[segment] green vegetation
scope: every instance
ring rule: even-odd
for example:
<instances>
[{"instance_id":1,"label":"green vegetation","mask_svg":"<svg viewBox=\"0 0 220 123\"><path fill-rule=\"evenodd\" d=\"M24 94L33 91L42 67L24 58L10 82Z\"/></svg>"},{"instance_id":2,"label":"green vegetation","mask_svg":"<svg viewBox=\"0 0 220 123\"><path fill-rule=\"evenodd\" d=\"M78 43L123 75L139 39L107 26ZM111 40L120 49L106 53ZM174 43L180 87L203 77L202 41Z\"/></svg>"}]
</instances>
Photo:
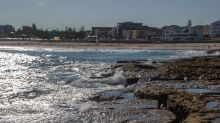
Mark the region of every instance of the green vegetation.
<instances>
[{"instance_id":1,"label":"green vegetation","mask_svg":"<svg viewBox=\"0 0 220 123\"><path fill-rule=\"evenodd\" d=\"M49 31L48 29L43 30L42 28L40 29L37 28L36 24L32 24L32 27L27 28L29 29L23 27L23 29L20 29L20 28L16 31L15 32L14 37L26 38L41 39L51 39L58 38L62 40L75 40L82 39L86 38L86 32L84 26L81 27L79 31L75 31L77 30L74 28L69 27L65 27L65 30L60 30L58 29Z\"/></svg>"}]
</instances>

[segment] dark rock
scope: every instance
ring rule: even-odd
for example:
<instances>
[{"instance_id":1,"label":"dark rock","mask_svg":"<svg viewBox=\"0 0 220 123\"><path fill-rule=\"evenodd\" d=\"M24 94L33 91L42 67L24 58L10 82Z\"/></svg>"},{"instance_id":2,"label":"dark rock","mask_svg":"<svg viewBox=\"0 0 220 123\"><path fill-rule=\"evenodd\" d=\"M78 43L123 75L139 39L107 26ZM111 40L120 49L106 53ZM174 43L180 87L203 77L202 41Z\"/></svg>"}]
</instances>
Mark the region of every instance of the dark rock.
<instances>
[{"instance_id":1,"label":"dark rock","mask_svg":"<svg viewBox=\"0 0 220 123\"><path fill-rule=\"evenodd\" d=\"M142 64L134 64L134 66L139 68L146 69L151 69L155 70L157 68L155 67L150 65Z\"/></svg>"},{"instance_id":2,"label":"dark rock","mask_svg":"<svg viewBox=\"0 0 220 123\"><path fill-rule=\"evenodd\" d=\"M220 109L209 109L205 108L207 104L210 100L214 100L214 102L220 102L219 90L220 70L220 56L208 56L206 57L197 57L185 59L182 59L170 62L163 63L154 67L154 66L137 63L133 63L125 64L121 67L124 71L124 76L133 84L139 78L145 81L145 85L137 88L134 92L136 96L143 99L147 99L158 100L157 108L167 109L171 111L176 114L177 118L174 122L184 122L188 123L195 122L212 122L212 120L216 120L220 115ZM201 92L197 93L192 93L188 90L204 91L205 89L205 93ZM125 120L125 122L129 122L129 120Z\"/></svg>"},{"instance_id":3,"label":"dark rock","mask_svg":"<svg viewBox=\"0 0 220 123\"><path fill-rule=\"evenodd\" d=\"M140 79L141 78L127 78L125 86L136 84Z\"/></svg>"},{"instance_id":4,"label":"dark rock","mask_svg":"<svg viewBox=\"0 0 220 123\"><path fill-rule=\"evenodd\" d=\"M98 93L92 97L89 98L90 100L98 102L107 101L112 101L120 99L122 99L126 98L126 95L134 90L126 89L117 89L115 90L109 90L103 91L99 93Z\"/></svg>"},{"instance_id":5,"label":"dark rock","mask_svg":"<svg viewBox=\"0 0 220 123\"><path fill-rule=\"evenodd\" d=\"M207 51L207 54L213 54L217 52L220 52L220 49L214 49L216 50L211 50Z\"/></svg>"},{"instance_id":6,"label":"dark rock","mask_svg":"<svg viewBox=\"0 0 220 123\"><path fill-rule=\"evenodd\" d=\"M140 61L136 61L132 60L134 61L128 60L120 60L122 61L117 61L117 63L124 63L122 64L129 63L142 63Z\"/></svg>"},{"instance_id":7,"label":"dark rock","mask_svg":"<svg viewBox=\"0 0 220 123\"><path fill-rule=\"evenodd\" d=\"M157 64L157 61L152 61L152 64Z\"/></svg>"},{"instance_id":8,"label":"dark rock","mask_svg":"<svg viewBox=\"0 0 220 123\"><path fill-rule=\"evenodd\" d=\"M157 70L158 74L157 76L152 77L152 80L185 80L183 79L187 77L187 81L194 80L202 80L200 79L209 80L219 80L220 78L220 58L216 57L195 57L195 58L179 60L176 61L171 63L168 63L161 67Z\"/></svg>"}]
</instances>

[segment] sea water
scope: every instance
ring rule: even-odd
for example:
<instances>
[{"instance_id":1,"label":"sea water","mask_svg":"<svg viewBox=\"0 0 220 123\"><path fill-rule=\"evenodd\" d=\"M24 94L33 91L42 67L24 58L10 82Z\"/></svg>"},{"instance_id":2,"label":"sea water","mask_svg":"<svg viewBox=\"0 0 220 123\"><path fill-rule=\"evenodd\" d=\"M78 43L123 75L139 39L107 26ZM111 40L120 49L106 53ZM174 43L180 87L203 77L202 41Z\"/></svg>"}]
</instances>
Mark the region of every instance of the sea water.
<instances>
[{"instance_id":1,"label":"sea water","mask_svg":"<svg viewBox=\"0 0 220 123\"><path fill-rule=\"evenodd\" d=\"M163 60L205 55L205 52L201 51L158 50L127 50L105 49L75 49L53 48L33 48L11 47L0 47L0 122L63 122L80 118L79 117L79 112L93 107L96 103L87 99L94 94L105 90L118 89L123 88L123 78L121 70L115 72L115 74L107 78L101 78L99 77L101 73L106 72L106 68L114 64L119 60ZM112 83L120 83L118 84L110 84Z\"/></svg>"}]
</instances>

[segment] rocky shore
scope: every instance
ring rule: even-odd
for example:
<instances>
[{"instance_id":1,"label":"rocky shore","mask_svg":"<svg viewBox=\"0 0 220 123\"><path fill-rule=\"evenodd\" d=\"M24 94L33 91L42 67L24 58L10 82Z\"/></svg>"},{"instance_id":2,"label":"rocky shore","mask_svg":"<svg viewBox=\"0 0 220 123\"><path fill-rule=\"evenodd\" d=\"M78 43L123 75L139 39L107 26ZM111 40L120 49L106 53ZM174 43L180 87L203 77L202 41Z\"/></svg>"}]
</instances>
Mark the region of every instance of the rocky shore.
<instances>
[{"instance_id":1,"label":"rocky shore","mask_svg":"<svg viewBox=\"0 0 220 123\"><path fill-rule=\"evenodd\" d=\"M99 113L105 111L105 114L112 114L111 116L121 122L161 122L166 123L170 122L174 123L178 123L182 122L187 123L216 123L220 122L220 56L207 56L203 57L197 57L185 59L166 61L146 61L142 60L130 61L120 61L115 65L108 69L114 70L119 69L123 70L123 74L126 80L124 84L125 88L124 90L112 90L100 93L89 99L99 103L99 111L96 109ZM124 114L119 117L118 114Z\"/></svg>"}]
</instances>

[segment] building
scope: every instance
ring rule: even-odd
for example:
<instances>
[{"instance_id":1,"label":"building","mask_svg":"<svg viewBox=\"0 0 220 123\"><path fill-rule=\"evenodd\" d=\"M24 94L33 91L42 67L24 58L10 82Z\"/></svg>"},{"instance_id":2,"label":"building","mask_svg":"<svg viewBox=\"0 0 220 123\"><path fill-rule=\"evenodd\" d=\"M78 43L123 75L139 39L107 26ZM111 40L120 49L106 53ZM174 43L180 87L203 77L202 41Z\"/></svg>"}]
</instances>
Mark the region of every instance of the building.
<instances>
[{"instance_id":1,"label":"building","mask_svg":"<svg viewBox=\"0 0 220 123\"><path fill-rule=\"evenodd\" d=\"M113 28L111 27L92 27L92 35L98 39L99 40L108 40L112 38Z\"/></svg>"},{"instance_id":2,"label":"building","mask_svg":"<svg viewBox=\"0 0 220 123\"><path fill-rule=\"evenodd\" d=\"M210 38L210 29L211 29L210 25L204 25L203 28L203 35L204 39L209 38Z\"/></svg>"},{"instance_id":3,"label":"building","mask_svg":"<svg viewBox=\"0 0 220 123\"><path fill-rule=\"evenodd\" d=\"M212 38L220 38L220 20L218 21L217 21L211 24L210 29L210 34Z\"/></svg>"},{"instance_id":4,"label":"building","mask_svg":"<svg viewBox=\"0 0 220 123\"><path fill-rule=\"evenodd\" d=\"M136 37L138 30L140 30L142 28L143 24L141 23L125 22L121 23L118 23L116 27L114 29L114 36L116 39L131 40L135 38L136 38Z\"/></svg>"},{"instance_id":5,"label":"building","mask_svg":"<svg viewBox=\"0 0 220 123\"><path fill-rule=\"evenodd\" d=\"M11 25L0 25L0 36L1 38L8 37L14 32L15 32L15 28Z\"/></svg>"},{"instance_id":6,"label":"building","mask_svg":"<svg viewBox=\"0 0 220 123\"><path fill-rule=\"evenodd\" d=\"M33 33L33 27L28 26L24 26L22 27L23 31L23 35L24 34L28 36L31 36Z\"/></svg>"},{"instance_id":7,"label":"building","mask_svg":"<svg viewBox=\"0 0 220 123\"><path fill-rule=\"evenodd\" d=\"M203 31L201 27L202 26L198 26L192 27L192 23L190 19L187 24L187 26L183 27L178 26L176 25L166 26L162 28L162 33L163 31L162 38L163 40L168 41L199 41L203 39Z\"/></svg>"},{"instance_id":8,"label":"building","mask_svg":"<svg viewBox=\"0 0 220 123\"><path fill-rule=\"evenodd\" d=\"M145 26L141 23L128 22L124 22L122 23L118 23L116 27L114 27L113 32L113 36L115 39L126 40L140 40L147 41L151 39L151 37L156 37L157 33L159 30L159 29L151 27Z\"/></svg>"},{"instance_id":9,"label":"building","mask_svg":"<svg viewBox=\"0 0 220 123\"><path fill-rule=\"evenodd\" d=\"M174 25L170 25L172 26L164 26L162 29L162 39L168 41L176 40L174 39L175 37L173 36L177 35L182 32L182 30L180 26Z\"/></svg>"}]
</instances>

